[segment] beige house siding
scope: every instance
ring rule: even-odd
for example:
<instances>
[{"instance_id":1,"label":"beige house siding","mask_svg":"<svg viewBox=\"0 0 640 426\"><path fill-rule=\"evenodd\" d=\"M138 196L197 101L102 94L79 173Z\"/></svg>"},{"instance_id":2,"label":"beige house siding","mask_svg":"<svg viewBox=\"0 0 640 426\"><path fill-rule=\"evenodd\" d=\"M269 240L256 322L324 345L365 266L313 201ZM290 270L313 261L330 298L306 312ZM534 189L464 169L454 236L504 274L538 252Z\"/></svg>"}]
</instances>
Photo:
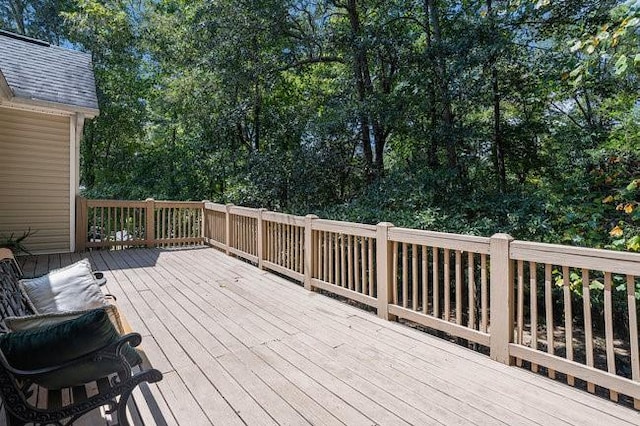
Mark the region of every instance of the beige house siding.
<instances>
[{"instance_id":1,"label":"beige house siding","mask_svg":"<svg viewBox=\"0 0 640 426\"><path fill-rule=\"evenodd\" d=\"M71 250L70 242L71 231L70 190L71 180L70 153L70 117L40 113L0 107L0 236L7 236L11 234L20 235L29 228L36 232L26 242L26 247L33 253L67 252Z\"/></svg>"}]
</instances>

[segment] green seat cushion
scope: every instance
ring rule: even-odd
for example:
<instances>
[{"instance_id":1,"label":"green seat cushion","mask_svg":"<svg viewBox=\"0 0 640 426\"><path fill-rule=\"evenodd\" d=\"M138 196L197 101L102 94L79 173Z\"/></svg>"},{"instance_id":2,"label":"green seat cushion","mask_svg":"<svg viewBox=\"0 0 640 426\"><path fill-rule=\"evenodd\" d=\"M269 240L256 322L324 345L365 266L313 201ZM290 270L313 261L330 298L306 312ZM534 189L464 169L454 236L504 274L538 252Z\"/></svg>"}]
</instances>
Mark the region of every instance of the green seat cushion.
<instances>
[{"instance_id":1,"label":"green seat cushion","mask_svg":"<svg viewBox=\"0 0 640 426\"><path fill-rule=\"evenodd\" d=\"M0 348L12 367L24 370L32 370L56 366L83 356L117 341L120 336L113 326L106 311L102 309L95 309L74 319L51 325L0 335ZM90 360L66 369L44 375L33 381L50 389L57 389L89 382L116 372L118 368L117 361L104 358L100 360ZM138 352L127 344L124 349L124 354L130 365L137 365L143 362Z\"/></svg>"}]
</instances>

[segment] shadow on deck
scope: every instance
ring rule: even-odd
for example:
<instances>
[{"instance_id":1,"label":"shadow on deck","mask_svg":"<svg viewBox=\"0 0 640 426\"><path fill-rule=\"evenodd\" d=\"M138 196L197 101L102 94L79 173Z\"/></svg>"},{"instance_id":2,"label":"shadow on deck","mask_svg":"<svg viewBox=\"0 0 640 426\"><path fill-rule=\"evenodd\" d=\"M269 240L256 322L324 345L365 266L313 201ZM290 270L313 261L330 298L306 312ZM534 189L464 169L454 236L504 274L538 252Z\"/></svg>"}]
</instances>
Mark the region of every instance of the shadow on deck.
<instances>
[{"instance_id":1,"label":"shadow on deck","mask_svg":"<svg viewBox=\"0 0 640 426\"><path fill-rule=\"evenodd\" d=\"M138 389L129 408L135 425L244 425L307 424L348 425L507 424L511 425L556 424L640 424L640 413L523 370L491 361L488 357L394 322L386 322L371 314L304 288L209 248L177 250L137 249L114 251L94 251L87 254L95 268L107 272L107 292L115 295L133 328L143 334L143 347L153 365L164 373L164 380ZM22 259L26 275L37 275L84 257L75 254L31 257ZM107 416L98 414L84 424L111 424Z\"/></svg>"}]
</instances>

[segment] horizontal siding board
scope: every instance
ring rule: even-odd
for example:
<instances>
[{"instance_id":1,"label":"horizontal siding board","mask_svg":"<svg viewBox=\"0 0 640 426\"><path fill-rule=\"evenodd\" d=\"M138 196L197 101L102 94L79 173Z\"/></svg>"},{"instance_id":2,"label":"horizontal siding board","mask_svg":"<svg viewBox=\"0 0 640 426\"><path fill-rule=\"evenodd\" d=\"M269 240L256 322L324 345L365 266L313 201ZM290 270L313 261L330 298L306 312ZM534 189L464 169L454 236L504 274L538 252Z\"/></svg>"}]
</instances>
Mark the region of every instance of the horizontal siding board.
<instances>
[{"instance_id":1,"label":"horizontal siding board","mask_svg":"<svg viewBox=\"0 0 640 426\"><path fill-rule=\"evenodd\" d=\"M36 232L29 237L29 239L33 239L37 238L38 242L38 245L46 245L50 246L56 244L63 246L68 245L68 238L62 238L58 232L56 235L47 235L41 232ZM18 230L7 232L2 233L7 236L13 235L17 237L22 235L25 230ZM30 250L37 250L41 247L36 247L35 246L30 248Z\"/></svg>"},{"instance_id":2,"label":"horizontal siding board","mask_svg":"<svg viewBox=\"0 0 640 426\"><path fill-rule=\"evenodd\" d=\"M64 222L60 221L57 222L40 220L31 220L29 225L33 229L37 229L39 235L43 235L48 232L69 230L69 221ZM12 231L22 231L29 228L24 228L24 218L21 220L17 219L9 220L2 220L3 226L3 232Z\"/></svg>"},{"instance_id":3,"label":"horizontal siding board","mask_svg":"<svg viewBox=\"0 0 640 426\"><path fill-rule=\"evenodd\" d=\"M51 161L50 157L42 158L32 157L28 163L24 163L20 165L16 163L9 163L3 164L3 167L0 173L4 175L22 174L27 181L30 177L47 176L62 178L60 174L67 171L68 161L63 160L59 163ZM41 165L47 161L51 163L47 168L43 169ZM2 156L3 161L7 161L7 157ZM18 157L19 162L24 160L22 158ZM34 161L34 159L38 159L40 161ZM68 174L66 177L68 180Z\"/></svg>"},{"instance_id":4,"label":"horizontal siding board","mask_svg":"<svg viewBox=\"0 0 640 426\"><path fill-rule=\"evenodd\" d=\"M63 152L64 147L59 144L51 143L50 137L63 137L68 132L62 132L58 134L50 132L46 134L42 133L36 133L30 134L22 133L14 135L5 134L6 129L3 129L3 148L7 150L18 150L27 147L36 147L43 152Z\"/></svg>"},{"instance_id":5,"label":"horizontal siding board","mask_svg":"<svg viewBox=\"0 0 640 426\"><path fill-rule=\"evenodd\" d=\"M0 179L3 183L0 193L0 234L7 236L13 234L17 236L30 229L34 232L25 242L27 249L34 253L69 251L71 230L70 223L70 121L69 117L50 115L26 111L14 110L0 107L0 158L3 158L3 166L0 172Z\"/></svg>"},{"instance_id":6,"label":"horizontal siding board","mask_svg":"<svg viewBox=\"0 0 640 426\"><path fill-rule=\"evenodd\" d=\"M44 211L34 210L30 215L34 220L39 220L37 219L43 220L48 222L46 223L55 223L56 219L51 217L50 213L48 211ZM0 218L5 218L10 219L14 217L20 217L16 211L7 211L0 209ZM61 221L68 222L61 219Z\"/></svg>"},{"instance_id":7,"label":"horizontal siding board","mask_svg":"<svg viewBox=\"0 0 640 426\"><path fill-rule=\"evenodd\" d=\"M53 217L63 211L69 212L68 196L66 200L58 198L50 200L44 199L30 199L22 197L16 197L9 199L3 199L0 205L4 210L11 212L16 212L24 211L24 214L30 215L32 213L23 210L27 209L31 210L34 209L41 209L45 210Z\"/></svg>"},{"instance_id":8,"label":"horizontal siding board","mask_svg":"<svg viewBox=\"0 0 640 426\"><path fill-rule=\"evenodd\" d=\"M55 189L37 188L32 190L26 185L21 185L21 187L10 188L6 190L0 190L0 197L19 197L24 196L24 191L29 191L33 198L41 199L39 198L47 199L49 198L54 199L58 199L61 197L68 197L68 192L60 189Z\"/></svg>"},{"instance_id":9,"label":"horizontal siding board","mask_svg":"<svg viewBox=\"0 0 640 426\"><path fill-rule=\"evenodd\" d=\"M10 129L27 130L56 129L64 129L66 124L68 126L68 117L64 116L47 114L47 117L44 121L41 117L44 115L37 112L0 107L0 122L5 127Z\"/></svg>"},{"instance_id":10,"label":"horizontal siding board","mask_svg":"<svg viewBox=\"0 0 640 426\"><path fill-rule=\"evenodd\" d=\"M26 123L22 125L13 124L4 120L0 120L0 125L3 129L8 131L11 136L27 134L32 134L36 135L40 138L45 135L62 135L69 130L65 128L69 124L63 125L44 126L35 124L30 124ZM68 121L69 117L58 117ZM57 118L56 116L50 116Z\"/></svg>"},{"instance_id":11,"label":"horizontal siding board","mask_svg":"<svg viewBox=\"0 0 640 426\"><path fill-rule=\"evenodd\" d=\"M29 154L28 159L32 164L36 163L40 164L47 163L57 164L57 170L60 170L60 166L68 165L69 161L68 156L68 151L65 156L64 153L48 154L39 152L37 147L33 147L29 148L24 148L19 151L1 152L3 160L9 163L18 163L25 160L24 155L27 151Z\"/></svg>"}]
</instances>

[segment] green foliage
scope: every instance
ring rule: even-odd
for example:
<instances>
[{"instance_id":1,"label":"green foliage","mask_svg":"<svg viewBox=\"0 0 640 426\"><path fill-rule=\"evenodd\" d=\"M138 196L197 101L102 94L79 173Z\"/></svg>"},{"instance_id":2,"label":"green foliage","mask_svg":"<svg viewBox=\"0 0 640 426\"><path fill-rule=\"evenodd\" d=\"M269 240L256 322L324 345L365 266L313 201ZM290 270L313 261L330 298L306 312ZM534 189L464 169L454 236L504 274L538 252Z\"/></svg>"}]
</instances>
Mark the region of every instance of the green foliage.
<instances>
[{"instance_id":1,"label":"green foliage","mask_svg":"<svg viewBox=\"0 0 640 426\"><path fill-rule=\"evenodd\" d=\"M638 101L638 1L444 1L401 2L288 0L241 1L167 0L138 2L12 0L17 9L0 5L0 26L93 53L101 115L87 125L82 146L81 180L87 196L112 198L205 199L369 223L385 220L400 226L484 235L505 231L521 239L639 251L640 247L638 189L628 184L640 178L637 148L640 141L640 109Z\"/></svg>"}]
</instances>

